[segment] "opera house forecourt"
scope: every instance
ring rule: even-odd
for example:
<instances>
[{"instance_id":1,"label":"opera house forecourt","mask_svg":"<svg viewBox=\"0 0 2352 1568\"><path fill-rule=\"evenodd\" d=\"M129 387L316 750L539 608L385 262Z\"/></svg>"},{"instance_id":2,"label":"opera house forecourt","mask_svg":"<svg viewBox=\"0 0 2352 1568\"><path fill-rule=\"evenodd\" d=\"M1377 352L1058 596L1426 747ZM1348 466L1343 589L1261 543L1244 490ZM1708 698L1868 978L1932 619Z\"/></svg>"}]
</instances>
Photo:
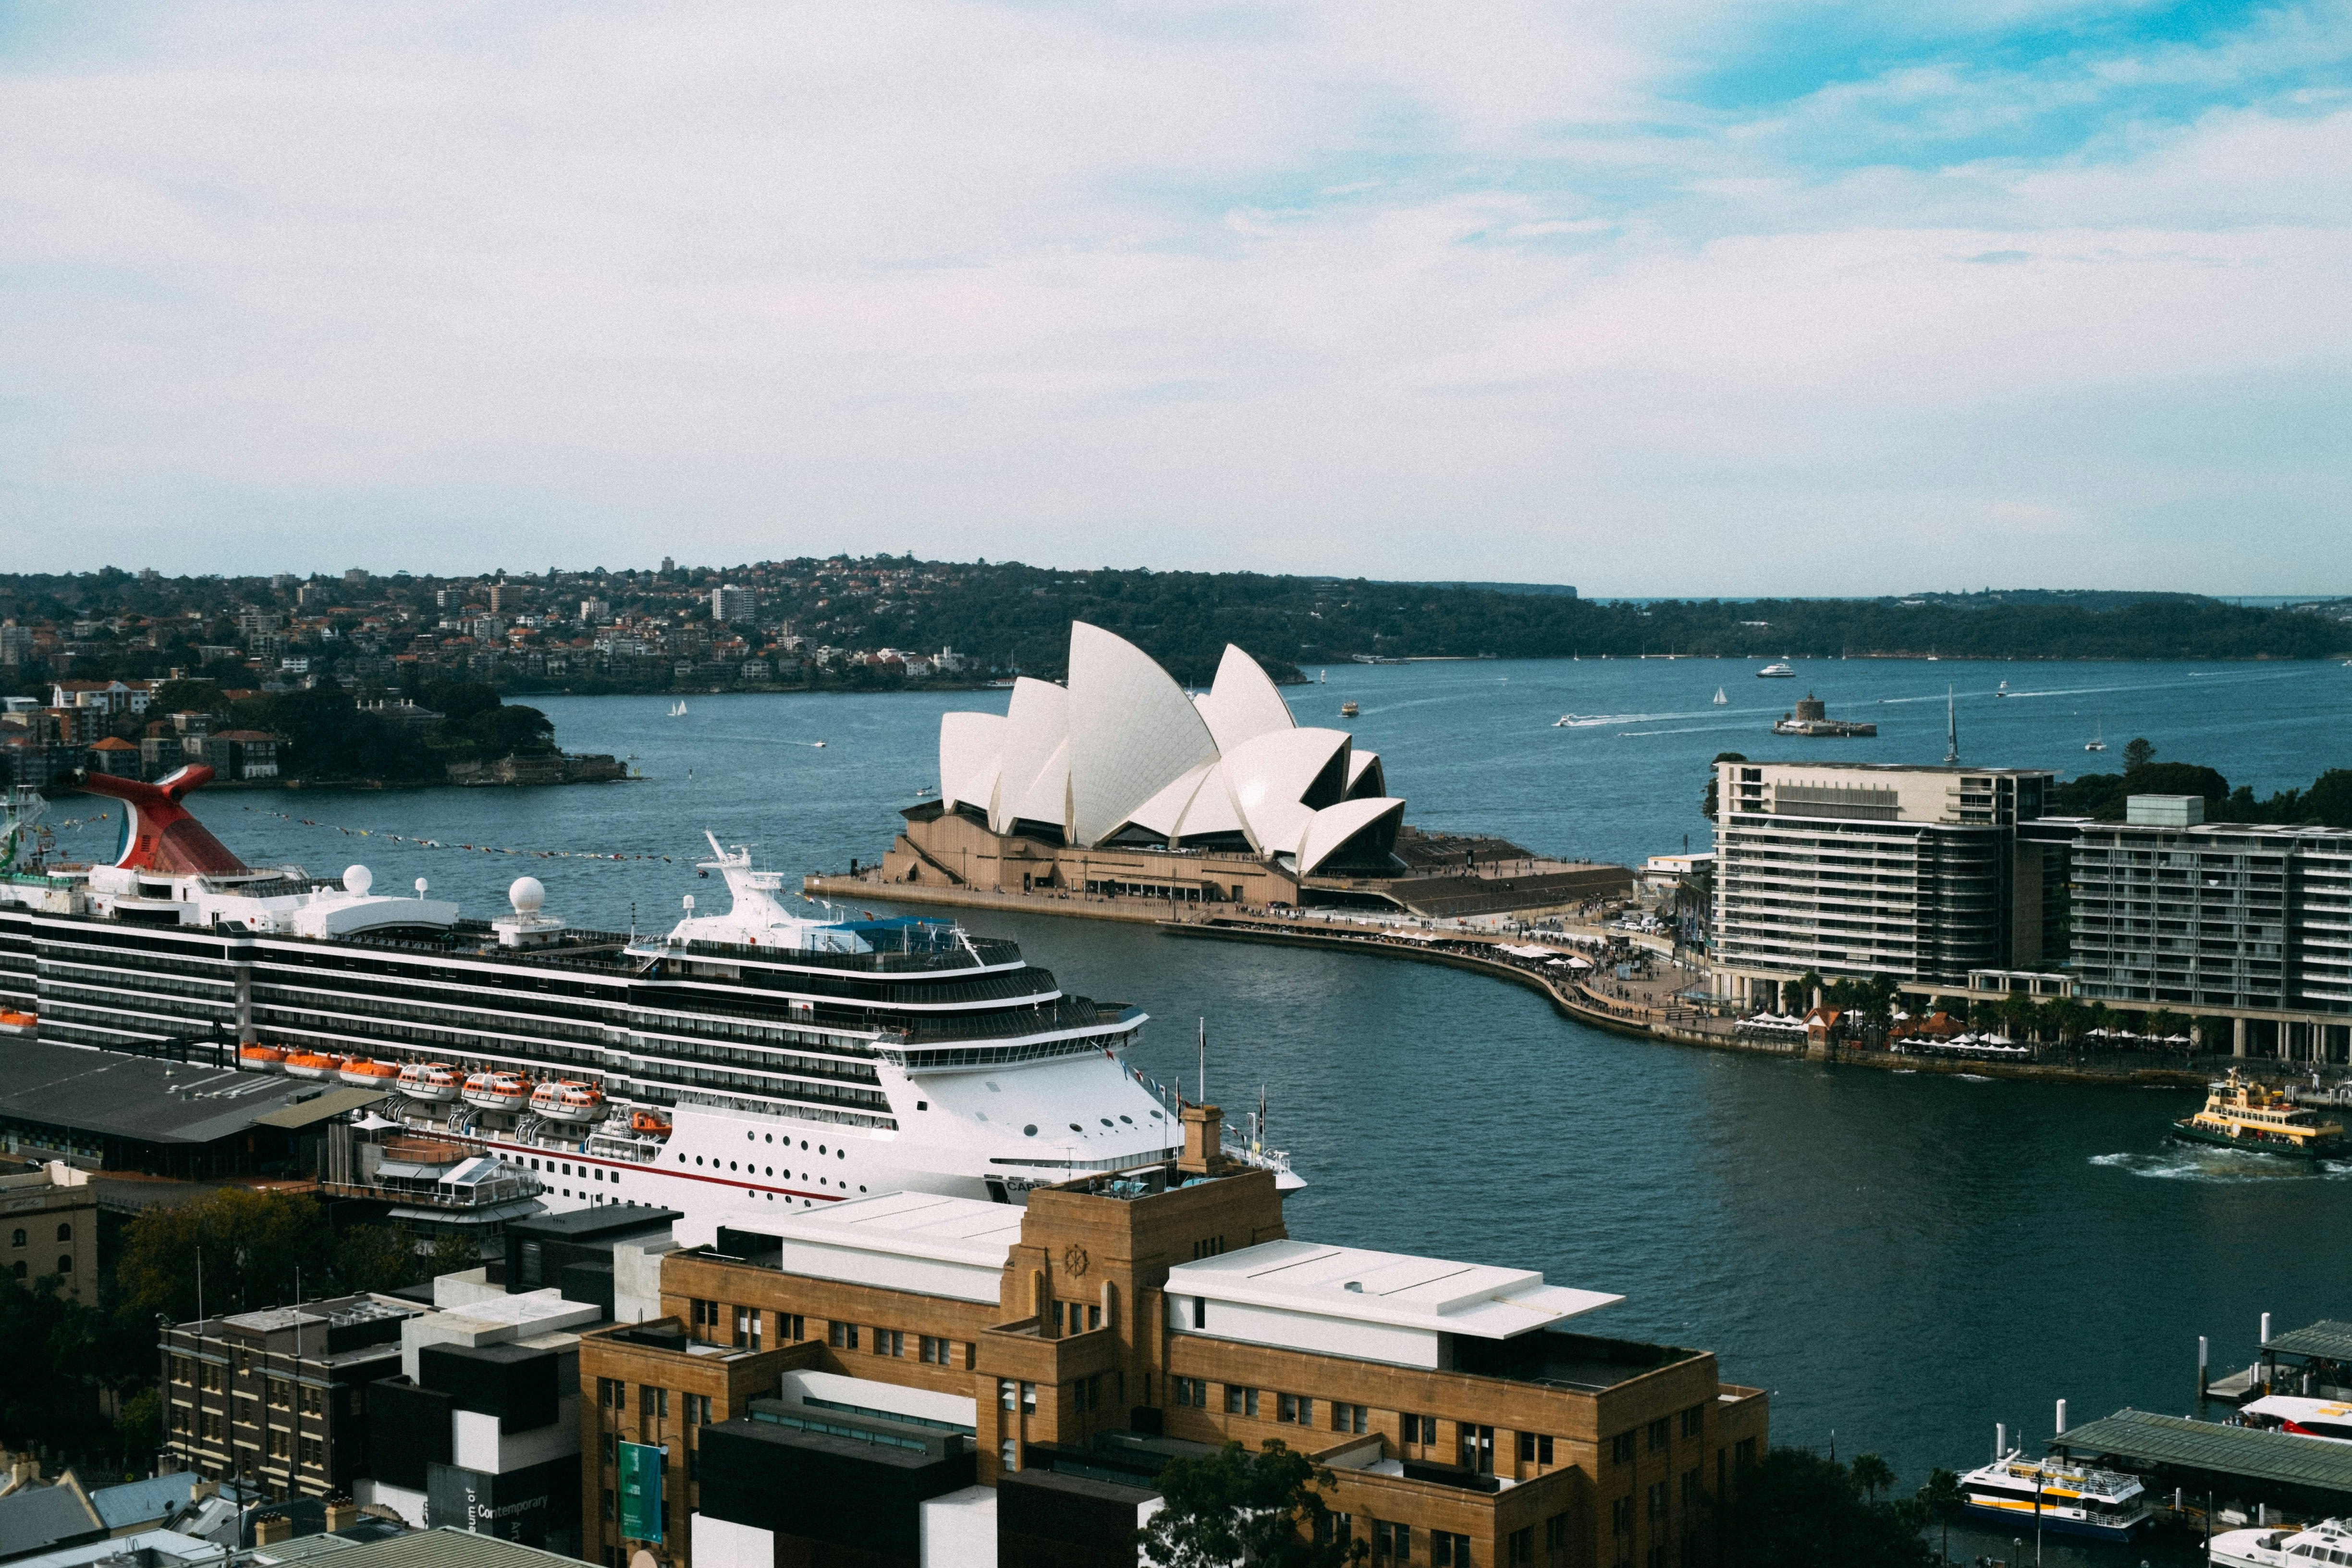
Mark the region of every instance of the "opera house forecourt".
<instances>
[{"instance_id":1,"label":"opera house forecourt","mask_svg":"<svg viewBox=\"0 0 2352 1568\"><path fill-rule=\"evenodd\" d=\"M1210 690L1192 697L1142 649L1097 626L1072 624L1066 686L1024 678L1015 681L1007 713L949 712L940 722L939 796L903 810L904 826L883 860L854 886L910 901L964 902L1024 895L1081 913L1108 901L1284 907L1348 905L1446 915L1560 907L1625 892L1631 877L1622 868L1545 860L1502 840L1425 836L1403 825L1405 801L1389 794L1381 760L1342 730L1299 725L1275 683L1248 652L1228 645ZM839 886L839 879L814 878L812 891Z\"/></svg>"}]
</instances>

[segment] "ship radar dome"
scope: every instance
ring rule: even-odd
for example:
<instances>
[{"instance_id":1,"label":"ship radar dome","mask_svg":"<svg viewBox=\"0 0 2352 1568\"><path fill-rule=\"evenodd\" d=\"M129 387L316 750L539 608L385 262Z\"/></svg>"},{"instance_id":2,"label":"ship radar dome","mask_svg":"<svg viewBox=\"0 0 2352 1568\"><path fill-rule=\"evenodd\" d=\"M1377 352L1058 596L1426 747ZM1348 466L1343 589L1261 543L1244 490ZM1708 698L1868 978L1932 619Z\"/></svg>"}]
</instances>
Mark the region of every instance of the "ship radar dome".
<instances>
[{"instance_id":1,"label":"ship radar dome","mask_svg":"<svg viewBox=\"0 0 2352 1568\"><path fill-rule=\"evenodd\" d=\"M351 894L364 896L369 892L373 884L373 873L365 865L355 864L347 868L342 876L343 888Z\"/></svg>"},{"instance_id":2,"label":"ship radar dome","mask_svg":"<svg viewBox=\"0 0 2352 1568\"><path fill-rule=\"evenodd\" d=\"M538 913L545 902L545 888L537 879L527 876L518 879L509 888L509 900L517 913L527 915Z\"/></svg>"}]
</instances>

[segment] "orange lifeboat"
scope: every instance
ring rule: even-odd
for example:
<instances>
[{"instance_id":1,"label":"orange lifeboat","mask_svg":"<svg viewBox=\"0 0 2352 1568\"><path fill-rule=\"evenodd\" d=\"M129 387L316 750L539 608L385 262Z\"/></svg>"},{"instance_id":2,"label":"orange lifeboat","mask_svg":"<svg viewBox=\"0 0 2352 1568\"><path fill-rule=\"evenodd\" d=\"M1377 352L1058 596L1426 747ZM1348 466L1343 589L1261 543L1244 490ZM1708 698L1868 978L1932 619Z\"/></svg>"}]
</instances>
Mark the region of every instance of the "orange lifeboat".
<instances>
[{"instance_id":1,"label":"orange lifeboat","mask_svg":"<svg viewBox=\"0 0 2352 1568\"><path fill-rule=\"evenodd\" d=\"M266 1072L279 1072L284 1070L287 1053L271 1046L257 1043L240 1046L238 1052L238 1064L243 1069Z\"/></svg>"},{"instance_id":2,"label":"orange lifeboat","mask_svg":"<svg viewBox=\"0 0 2352 1568\"><path fill-rule=\"evenodd\" d=\"M551 1121L578 1124L597 1121L603 1113L605 1096L593 1085L574 1080L551 1080L540 1083L529 1102L533 1112Z\"/></svg>"},{"instance_id":3,"label":"orange lifeboat","mask_svg":"<svg viewBox=\"0 0 2352 1568\"><path fill-rule=\"evenodd\" d=\"M449 1063L411 1062L400 1068L397 1086L404 1096L416 1100L432 1103L445 1103L457 1100L463 1082L462 1075Z\"/></svg>"},{"instance_id":4,"label":"orange lifeboat","mask_svg":"<svg viewBox=\"0 0 2352 1568\"><path fill-rule=\"evenodd\" d=\"M532 1087L530 1081L519 1073L498 1070L473 1073L465 1079L461 1092L466 1103L484 1110L509 1112L522 1110L530 1104Z\"/></svg>"},{"instance_id":5,"label":"orange lifeboat","mask_svg":"<svg viewBox=\"0 0 2352 1568\"><path fill-rule=\"evenodd\" d=\"M671 1131L671 1123L656 1113L646 1110L638 1110L632 1112L630 1119L630 1129L633 1133L658 1137L667 1137Z\"/></svg>"},{"instance_id":6,"label":"orange lifeboat","mask_svg":"<svg viewBox=\"0 0 2352 1568\"><path fill-rule=\"evenodd\" d=\"M37 1026L37 1017L36 1014L5 1010L0 1010L0 1028L29 1030Z\"/></svg>"},{"instance_id":7,"label":"orange lifeboat","mask_svg":"<svg viewBox=\"0 0 2352 1568\"><path fill-rule=\"evenodd\" d=\"M399 1077L399 1068L391 1063L379 1062L362 1058L355 1058L345 1061L340 1069L339 1076L343 1082L355 1087L388 1089L394 1087Z\"/></svg>"},{"instance_id":8,"label":"orange lifeboat","mask_svg":"<svg viewBox=\"0 0 2352 1568\"><path fill-rule=\"evenodd\" d=\"M289 1076L316 1079L325 1079L338 1074L344 1064L344 1058L331 1053L299 1050L285 1056L283 1070Z\"/></svg>"}]
</instances>

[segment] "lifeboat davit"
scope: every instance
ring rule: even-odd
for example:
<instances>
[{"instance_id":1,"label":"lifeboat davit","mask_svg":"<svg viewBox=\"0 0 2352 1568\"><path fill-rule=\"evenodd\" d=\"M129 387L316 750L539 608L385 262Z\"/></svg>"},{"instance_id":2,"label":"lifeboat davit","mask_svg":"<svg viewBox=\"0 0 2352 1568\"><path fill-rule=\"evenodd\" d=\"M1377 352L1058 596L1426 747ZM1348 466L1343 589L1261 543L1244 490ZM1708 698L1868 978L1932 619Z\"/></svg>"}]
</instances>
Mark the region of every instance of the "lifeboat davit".
<instances>
[{"instance_id":1,"label":"lifeboat davit","mask_svg":"<svg viewBox=\"0 0 2352 1568\"><path fill-rule=\"evenodd\" d=\"M604 1112L604 1097L601 1091L590 1084L574 1080L549 1080L540 1084L530 1098L530 1110L548 1120L570 1123L584 1123L599 1120Z\"/></svg>"},{"instance_id":2,"label":"lifeboat davit","mask_svg":"<svg viewBox=\"0 0 2352 1568\"><path fill-rule=\"evenodd\" d=\"M398 1073L398 1087L403 1095L421 1102L444 1103L457 1100L463 1082L463 1076L450 1064L412 1062L403 1067Z\"/></svg>"},{"instance_id":3,"label":"lifeboat davit","mask_svg":"<svg viewBox=\"0 0 2352 1568\"><path fill-rule=\"evenodd\" d=\"M632 1111L629 1123L632 1133L666 1138L671 1131L671 1123L656 1113L643 1110Z\"/></svg>"},{"instance_id":4,"label":"lifeboat davit","mask_svg":"<svg viewBox=\"0 0 2352 1568\"><path fill-rule=\"evenodd\" d=\"M462 1097L467 1103L483 1110L510 1112L521 1110L530 1104L532 1087L530 1081L519 1073L500 1070L475 1073L467 1077L462 1087Z\"/></svg>"},{"instance_id":5,"label":"lifeboat davit","mask_svg":"<svg viewBox=\"0 0 2352 1568\"><path fill-rule=\"evenodd\" d=\"M298 1050L285 1056L283 1069L288 1075L304 1079L321 1079L336 1075L344 1065L344 1058L333 1054L304 1050Z\"/></svg>"},{"instance_id":6,"label":"lifeboat davit","mask_svg":"<svg viewBox=\"0 0 2352 1568\"><path fill-rule=\"evenodd\" d=\"M238 1052L238 1065L247 1070L276 1073L285 1070L287 1053L274 1047L262 1044L247 1044L240 1047Z\"/></svg>"},{"instance_id":7,"label":"lifeboat davit","mask_svg":"<svg viewBox=\"0 0 2352 1568\"><path fill-rule=\"evenodd\" d=\"M362 1088L392 1089L399 1078L399 1069L394 1064L375 1061L362 1058L354 1058L344 1062L339 1071L340 1078L346 1084Z\"/></svg>"}]
</instances>

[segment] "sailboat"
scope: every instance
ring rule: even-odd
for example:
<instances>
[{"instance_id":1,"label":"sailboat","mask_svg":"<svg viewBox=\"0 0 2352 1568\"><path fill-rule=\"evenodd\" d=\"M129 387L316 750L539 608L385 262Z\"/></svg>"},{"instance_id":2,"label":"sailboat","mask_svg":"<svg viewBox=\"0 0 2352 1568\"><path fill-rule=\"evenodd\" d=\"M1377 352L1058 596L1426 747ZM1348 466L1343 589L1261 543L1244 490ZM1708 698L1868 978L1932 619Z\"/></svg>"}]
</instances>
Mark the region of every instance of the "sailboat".
<instances>
[{"instance_id":1,"label":"sailboat","mask_svg":"<svg viewBox=\"0 0 2352 1568\"><path fill-rule=\"evenodd\" d=\"M2083 748L2088 752L2103 752L2106 748L2103 736L2103 721L2095 721L2095 738Z\"/></svg>"},{"instance_id":2,"label":"sailboat","mask_svg":"<svg viewBox=\"0 0 2352 1568\"><path fill-rule=\"evenodd\" d=\"M1723 688L1719 687L1712 700L1712 704L1717 706L1727 705L1727 695Z\"/></svg>"},{"instance_id":3,"label":"sailboat","mask_svg":"<svg viewBox=\"0 0 2352 1568\"><path fill-rule=\"evenodd\" d=\"M676 702L667 715L673 718L688 716L688 709L686 701L682 699Z\"/></svg>"}]
</instances>

